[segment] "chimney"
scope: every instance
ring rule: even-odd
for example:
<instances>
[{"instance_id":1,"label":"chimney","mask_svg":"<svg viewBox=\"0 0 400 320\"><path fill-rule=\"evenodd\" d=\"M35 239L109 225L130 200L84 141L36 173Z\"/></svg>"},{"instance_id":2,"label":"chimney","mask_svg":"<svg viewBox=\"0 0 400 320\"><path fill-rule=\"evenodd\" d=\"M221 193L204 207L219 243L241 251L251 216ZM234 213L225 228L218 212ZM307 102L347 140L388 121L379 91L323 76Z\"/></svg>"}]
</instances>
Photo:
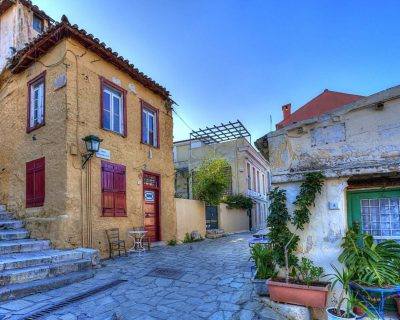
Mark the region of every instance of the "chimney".
<instances>
[{"instance_id":1,"label":"chimney","mask_svg":"<svg viewBox=\"0 0 400 320\"><path fill-rule=\"evenodd\" d=\"M284 105L282 107L283 116L283 120L286 120L291 114L291 103Z\"/></svg>"}]
</instances>

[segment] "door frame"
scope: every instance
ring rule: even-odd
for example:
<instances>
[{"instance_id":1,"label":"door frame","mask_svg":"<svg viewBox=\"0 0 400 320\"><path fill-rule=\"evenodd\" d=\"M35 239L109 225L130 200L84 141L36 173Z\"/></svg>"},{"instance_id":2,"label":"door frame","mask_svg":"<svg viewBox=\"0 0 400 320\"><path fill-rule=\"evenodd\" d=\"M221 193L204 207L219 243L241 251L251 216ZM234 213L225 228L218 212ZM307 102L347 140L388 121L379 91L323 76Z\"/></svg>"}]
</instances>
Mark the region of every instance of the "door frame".
<instances>
[{"instance_id":1,"label":"door frame","mask_svg":"<svg viewBox=\"0 0 400 320\"><path fill-rule=\"evenodd\" d=\"M158 241L161 241L162 237L161 226L161 175L157 173L143 170L142 173L142 200L143 208L142 206L143 221L144 223L145 215L144 208L144 204L145 200L144 199L145 189L149 189L153 190L157 192L157 201L158 221ZM158 187L146 186L145 187L144 179L143 179L145 174L153 176L157 178L158 183Z\"/></svg>"},{"instance_id":2,"label":"door frame","mask_svg":"<svg viewBox=\"0 0 400 320\"><path fill-rule=\"evenodd\" d=\"M378 188L368 189L355 189L347 190L346 194L347 206L347 214L348 228L352 227L354 223L359 223L361 227L362 220L361 222L361 210L360 201L362 196L369 193L371 197L377 197L377 198L381 197L400 196L400 187L393 187L389 188L382 188L376 189Z\"/></svg>"}]
</instances>

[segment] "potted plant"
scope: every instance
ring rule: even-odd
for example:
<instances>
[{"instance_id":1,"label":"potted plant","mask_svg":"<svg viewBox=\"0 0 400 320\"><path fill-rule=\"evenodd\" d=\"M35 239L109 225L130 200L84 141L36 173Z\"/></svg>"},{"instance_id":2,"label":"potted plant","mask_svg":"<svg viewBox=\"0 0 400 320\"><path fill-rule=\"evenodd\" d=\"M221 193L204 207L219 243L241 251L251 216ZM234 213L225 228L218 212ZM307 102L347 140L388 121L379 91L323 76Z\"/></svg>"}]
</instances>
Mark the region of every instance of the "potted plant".
<instances>
[{"instance_id":1,"label":"potted plant","mask_svg":"<svg viewBox=\"0 0 400 320\"><path fill-rule=\"evenodd\" d=\"M324 271L322 267L315 266L311 260L303 257L298 265L293 269L294 277L278 278L274 277L268 280L269 291L271 300L279 302L318 308L325 308L326 306L329 289L329 282L321 282L320 279Z\"/></svg>"},{"instance_id":2,"label":"potted plant","mask_svg":"<svg viewBox=\"0 0 400 320\"><path fill-rule=\"evenodd\" d=\"M352 278L349 284L351 292L359 298L367 302L370 309L378 309L374 312L384 314L384 301L380 301L396 294L397 294L400 281L400 274L398 270L400 269L400 244L393 240L385 240L377 243L371 235L361 233L359 225L356 224L348 230L343 240L342 246L343 250L338 260L345 265L347 269L352 271Z\"/></svg>"},{"instance_id":3,"label":"potted plant","mask_svg":"<svg viewBox=\"0 0 400 320\"><path fill-rule=\"evenodd\" d=\"M255 244L251 249L251 257L255 264L255 270L252 279L253 286L256 293L261 296L268 295L267 279L271 277L276 275L275 268L273 261L272 249L264 245L260 244Z\"/></svg>"}]
</instances>

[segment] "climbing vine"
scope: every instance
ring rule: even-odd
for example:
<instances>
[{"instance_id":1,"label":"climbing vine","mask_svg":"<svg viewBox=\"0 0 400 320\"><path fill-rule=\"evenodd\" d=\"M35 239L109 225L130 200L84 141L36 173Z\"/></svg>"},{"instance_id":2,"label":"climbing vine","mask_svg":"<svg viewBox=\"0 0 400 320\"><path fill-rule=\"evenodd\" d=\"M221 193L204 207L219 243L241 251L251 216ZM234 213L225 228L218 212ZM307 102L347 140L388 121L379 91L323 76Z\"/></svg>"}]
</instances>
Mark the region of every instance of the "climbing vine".
<instances>
[{"instance_id":1,"label":"climbing vine","mask_svg":"<svg viewBox=\"0 0 400 320\"><path fill-rule=\"evenodd\" d=\"M299 237L290 231L288 227L288 222L290 222L290 216L286 204L287 199L285 190L282 190L276 187L269 194L270 205L269 208L269 215L267 219L267 224L270 230L268 236L271 242L273 249L274 262L281 267L285 266L285 255L284 248L288 242L292 239L288 247L288 261L290 266L293 266L297 264L297 257L292 253L296 250L299 239Z\"/></svg>"},{"instance_id":2,"label":"climbing vine","mask_svg":"<svg viewBox=\"0 0 400 320\"><path fill-rule=\"evenodd\" d=\"M323 184L323 174L320 172L314 172L312 173L307 173L305 176L305 180L300 187L300 191L296 198L295 202L293 203L296 207L294 211L294 215L292 221L297 230L298 229L303 230L305 224L309 223L311 214L310 207L315 205L315 201L316 195L321 193L321 191Z\"/></svg>"},{"instance_id":3,"label":"climbing vine","mask_svg":"<svg viewBox=\"0 0 400 320\"><path fill-rule=\"evenodd\" d=\"M316 195L321 193L323 182L323 174L319 172L305 174L305 179L300 188L300 191L294 202L295 208L292 220L286 205L287 199L285 190L282 190L277 187L272 190L269 194L270 203L269 210L269 214L267 221L270 231L268 235L274 250L274 261L281 267L286 266L287 271L289 267L297 265L298 260L294 253L298 245L299 240L299 236L289 230L288 224L291 223L296 227L296 230L303 230L305 224L309 223L311 214L309 208L315 204ZM287 255L287 264L285 260L285 247Z\"/></svg>"}]
</instances>

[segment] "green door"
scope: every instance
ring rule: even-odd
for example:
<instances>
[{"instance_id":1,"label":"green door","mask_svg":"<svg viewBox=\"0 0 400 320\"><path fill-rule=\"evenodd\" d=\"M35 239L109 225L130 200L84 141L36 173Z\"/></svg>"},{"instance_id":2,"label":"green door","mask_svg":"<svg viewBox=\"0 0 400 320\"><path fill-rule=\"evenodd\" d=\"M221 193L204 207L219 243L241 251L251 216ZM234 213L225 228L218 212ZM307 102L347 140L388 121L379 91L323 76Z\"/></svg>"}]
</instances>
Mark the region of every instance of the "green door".
<instances>
[{"instance_id":1,"label":"green door","mask_svg":"<svg viewBox=\"0 0 400 320\"><path fill-rule=\"evenodd\" d=\"M392 239L400 241L400 212L399 208L400 192L400 188L394 189L357 190L347 192L347 207L348 223L350 228L355 223L359 223L363 232L373 235L376 240Z\"/></svg>"}]
</instances>

